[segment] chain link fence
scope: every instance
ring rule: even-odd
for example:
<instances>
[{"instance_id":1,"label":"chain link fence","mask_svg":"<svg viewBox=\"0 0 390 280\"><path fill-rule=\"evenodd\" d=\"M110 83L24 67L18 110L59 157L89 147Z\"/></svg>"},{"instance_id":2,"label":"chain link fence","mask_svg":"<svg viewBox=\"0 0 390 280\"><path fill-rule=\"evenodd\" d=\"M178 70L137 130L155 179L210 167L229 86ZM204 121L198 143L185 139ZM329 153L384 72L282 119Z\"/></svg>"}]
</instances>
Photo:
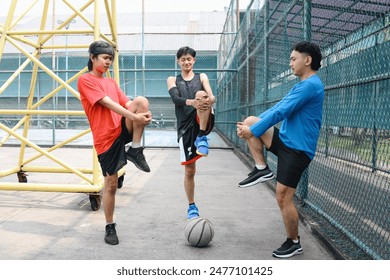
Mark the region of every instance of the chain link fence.
<instances>
[{"instance_id":1,"label":"chain link fence","mask_svg":"<svg viewBox=\"0 0 390 280\"><path fill-rule=\"evenodd\" d=\"M174 129L174 107L166 89L166 77L180 73L175 56L177 48L186 45L194 47L198 52L195 72L204 72L208 75L214 92L217 96L216 127L227 139L250 157L247 145L236 136L236 122L250 115L258 115L278 102L297 81L289 69L290 47L300 40L312 40L321 47L323 54L322 67L318 73L325 85L325 98L322 128L315 159L303 177L297 190L297 197L302 203L305 214L313 218L322 232L338 245L346 256L355 259L390 259L390 160L389 153L390 131L389 127L390 63L390 0L343 1L301 0L277 0L273 1L253 0L245 11L238 7L239 1L232 0L229 9L223 16L225 21L223 32L211 28L219 25L207 21L221 16L206 14L193 19L190 27L198 29L188 32L152 32L143 34L139 32L119 34L119 52L120 86L131 99L140 94L148 97L155 121L148 129ZM57 50L54 55L50 52L42 53L40 60L65 81L86 66L88 56L85 50ZM31 62L10 86L0 93L0 109L25 109L30 89L32 66ZM59 116L51 117L37 115L32 117L31 126L35 128L62 129L84 129L90 126L84 116ZM80 101L64 89L60 93L43 104L39 109L72 110L82 110ZM0 84L2 88L14 71L26 60L17 52L4 53L0 65ZM42 71L38 75L34 98L34 103L42 98L56 86L52 78ZM92 42L91 37L78 35L66 37L60 35L58 39L70 44ZM0 122L12 127L21 119L19 115L0 115ZM276 158L268 154L268 159L271 169L276 170ZM167 17L158 19L155 14L156 27L170 21ZM209 43L219 41L220 46L217 52ZM135 20L138 14L119 19ZM195 20L204 24L203 29L197 25ZM133 22L120 23L134 26ZM74 81L71 85L76 90L77 86Z\"/></svg>"},{"instance_id":2,"label":"chain link fence","mask_svg":"<svg viewBox=\"0 0 390 280\"><path fill-rule=\"evenodd\" d=\"M311 40L320 46L323 54L322 67L318 72L325 86L325 97L322 128L315 158L302 178L297 190L297 197L302 203L304 212L314 218L323 233L336 244L347 258L358 259L390 259L390 107L390 1L367 0L363 1L290 1L278 0L263 1L253 0L245 12L238 15L234 5L230 7L220 47L219 67L229 71L219 73L218 86L217 128L250 158L248 147L236 134L236 122L250 115L258 115L275 104L286 95L297 80L289 68L289 57L292 45L303 40ZM267 157L270 168L276 171L276 158L269 152ZM235 29L237 34L231 35Z\"/></svg>"},{"instance_id":3,"label":"chain link fence","mask_svg":"<svg viewBox=\"0 0 390 280\"><path fill-rule=\"evenodd\" d=\"M175 127L174 105L168 93L166 80L169 75L177 75L181 72L177 67L175 50L169 53L145 54L146 60L142 66L142 54L135 54L124 51L119 54L120 74L120 86L127 96L132 99L139 95L145 96L149 99L152 112L156 120L164 119L164 128ZM66 58L65 53L59 52L53 56L47 53L41 55L40 61L50 68L55 65L54 71L61 79L66 80L75 75L87 65L88 56L86 52L70 52ZM30 92L32 69L26 68L18 77L15 82L6 88L1 95L0 109L25 109ZM83 116L48 116L36 115L31 118L30 125L34 128L52 128L54 123L56 129L84 129L89 127L87 119ZM57 95L41 105L37 110L83 110L79 99L69 93L66 89L62 89ZM207 73L212 87L216 91L216 74L217 60L215 52L205 51L199 51L197 56L196 71ZM12 74L24 61L22 57L14 54L5 54L0 65L0 85L4 85ZM42 99L52 90L58 86L52 78L43 71L39 71L34 96L34 103ZM0 115L0 122L10 127L14 126L20 120L20 115ZM149 128L163 128L156 121ZM77 91L77 81L69 83ZM123 39L131 41L131 35Z\"/></svg>"}]
</instances>

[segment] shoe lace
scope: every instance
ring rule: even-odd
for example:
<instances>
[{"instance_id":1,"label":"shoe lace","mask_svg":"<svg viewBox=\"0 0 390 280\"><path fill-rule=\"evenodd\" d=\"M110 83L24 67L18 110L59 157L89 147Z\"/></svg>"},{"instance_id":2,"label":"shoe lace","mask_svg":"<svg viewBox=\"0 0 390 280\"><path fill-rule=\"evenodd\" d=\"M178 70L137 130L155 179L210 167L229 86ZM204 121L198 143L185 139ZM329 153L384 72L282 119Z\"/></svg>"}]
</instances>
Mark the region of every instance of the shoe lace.
<instances>
[{"instance_id":1,"label":"shoe lace","mask_svg":"<svg viewBox=\"0 0 390 280\"><path fill-rule=\"evenodd\" d=\"M252 176L257 173L258 170L255 166L254 168L248 175L248 176Z\"/></svg>"},{"instance_id":2,"label":"shoe lace","mask_svg":"<svg viewBox=\"0 0 390 280\"><path fill-rule=\"evenodd\" d=\"M194 213L198 212L198 210L196 206L195 205L191 205L188 210L189 213Z\"/></svg>"},{"instance_id":3,"label":"shoe lace","mask_svg":"<svg viewBox=\"0 0 390 280\"><path fill-rule=\"evenodd\" d=\"M291 247L292 243L293 243L291 239L286 239L286 240L281 246L279 249L283 250Z\"/></svg>"},{"instance_id":4,"label":"shoe lace","mask_svg":"<svg viewBox=\"0 0 390 280\"><path fill-rule=\"evenodd\" d=\"M112 235L116 234L116 232L115 225L110 225L107 230L107 235Z\"/></svg>"},{"instance_id":5,"label":"shoe lace","mask_svg":"<svg viewBox=\"0 0 390 280\"><path fill-rule=\"evenodd\" d=\"M143 148L139 149L136 153L136 158L142 160L146 159L145 158L144 154L143 153Z\"/></svg>"}]
</instances>

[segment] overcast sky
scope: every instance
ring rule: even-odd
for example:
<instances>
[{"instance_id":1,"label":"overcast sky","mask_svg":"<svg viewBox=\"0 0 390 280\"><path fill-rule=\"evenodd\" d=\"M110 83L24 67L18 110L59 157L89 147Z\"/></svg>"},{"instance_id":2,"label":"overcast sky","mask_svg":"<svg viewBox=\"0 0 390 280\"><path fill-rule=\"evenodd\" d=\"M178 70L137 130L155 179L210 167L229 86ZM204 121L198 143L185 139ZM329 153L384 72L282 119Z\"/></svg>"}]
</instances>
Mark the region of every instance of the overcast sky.
<instances>
[{"instance_id":1,"label":"overcast sky","mask_svg":"<svg viewBox=\"0 0 390 280\"><path fill-rule=\"evenodd\" d=\"M116 0L117 12L142 12L142 2L144 1L145 9L146 12L192 11L214 11L212 10L222 11L230 5L230 0L195 0L189 1L185 0ZM23 10L36 0L18 0L15 14L17 15L24 11ZM56 14L66 11L70 11L68 7L64 4L62 0L55 0L55 6ZM1 0L1 4L0 15L5 16L8 12L12 0ZM81 7L88 0L69 0L67 1L77 8ZM44 0L39 0L32 12L42 13L42 9ZM250 2L250 0L239 0L240 8L245 9ZM51 4L50 9L50 14L53 10ZM103 5L101 9L105 9ZM100 0L102 4L103 0ZM111 0L108 0L110 4Z\"/></svg>"}]
</instances>

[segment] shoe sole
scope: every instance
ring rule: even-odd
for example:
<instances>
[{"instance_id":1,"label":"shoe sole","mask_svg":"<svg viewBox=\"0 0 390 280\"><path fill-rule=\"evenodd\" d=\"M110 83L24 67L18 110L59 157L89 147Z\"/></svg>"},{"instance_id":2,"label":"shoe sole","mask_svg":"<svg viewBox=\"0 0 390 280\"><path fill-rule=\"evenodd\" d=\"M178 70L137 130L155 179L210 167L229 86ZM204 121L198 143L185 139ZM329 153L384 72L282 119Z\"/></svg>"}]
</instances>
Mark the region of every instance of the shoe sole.
<instances>
[{"instance_id":1,"label":"shoe sole","mask_svg":"<svg viewBox=\"0 0 390 280\"><path fill-rule=\"evenodd\" d=\"M275 178L274 174L271 173L271 174L264 176L263 176L252 182L244 185L239 185L241 184L237 185L241 188L244 188L252 186L256 184L270 180L274 178Z\"/></svg>"},{"instance_id":2,"label":"shoe sole","mask_svg":"<svg viewBox=\"0 0 390 280\"><path fill-rule=\"evenodd\" d=\"M204 154L202 153L197 150L196 149L196 153L201 156L207 157L208 155L209 154Z\"/></svg>"},{"instance_id":3,"label":"shoe sole","mask_svg":"<svg viewBox=\"0 0 390 280\"><path fill-rule=\"evenodd\" d=\"M189 221L196 218L199 218L199 214L198 216L196 216L189 218L187 216L187 221Z\"/></svg>"},{"instance_id":4,"label":"shoe sole","mask_svg":"<svg viewBox=\"0 0 390 280\"><path fill-rule=\"evenodd\" d=\"M137 161L134 161L131 157L127 157L127 160L131 161L139 170L149 173L151 171L149 170L145 170L140 167L142 166L140 166L135 162Z\"/></svg>"},{"instance_id":5,"label":"shoe sole","mask_svg":"<svg viewBox=\"0 0 390 280\"><path fill-rule=\"evenodd\" d=\"M119 241L116 241L112 243L105 239L105 243L109 245L118 245L119 243Z\"/></svg>"},{"instance_id":6,"label":"shoe sole","mask_svg":"<svg viewBox=\"0 0 390 280\"><path fill-rule=\"evenodd\" d=\"M272 255L277 258L289 258L295 255L298 255L303 253L303 249L301 248L300 248L288 254L283 255L281 254L273 253Z\"/></svg>"}]
</instances>

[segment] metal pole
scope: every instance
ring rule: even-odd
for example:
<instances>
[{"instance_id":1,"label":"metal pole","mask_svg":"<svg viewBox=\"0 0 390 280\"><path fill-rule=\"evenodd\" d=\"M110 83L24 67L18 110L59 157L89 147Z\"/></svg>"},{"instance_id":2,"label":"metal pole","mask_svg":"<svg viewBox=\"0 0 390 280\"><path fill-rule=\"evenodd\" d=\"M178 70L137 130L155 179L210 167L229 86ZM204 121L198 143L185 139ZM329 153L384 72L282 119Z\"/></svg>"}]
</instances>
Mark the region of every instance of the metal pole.
<instances>
[{"instance_id":1,"label":"metal pole","mask_svg":"<svg viewBox=\"0 0 390 280\"><path fill-rule=\"evenodd\" d=\"M55 143L55 133L56 135L55 126L55 115L53 115L52 120L52 144L54 147ZM56 68L55 55L55 50L53 47L52 53L52 67L54 73ZM55 27L55 2L57 1L53 1L53 7L52 24L52 28L54 31ZM53 109L55 112L56 108L56 98L52 98ZM56 87L56 82L53 78L52 83L52 89L54 90ZM52 43L54 47L55 44L55 36L52 37Z\"/></svg>"},{"instance_id":2,"label":"metal pole","mask_svg":"<svg viewBox=\"0 0 390 280\"><path fill-rule=\"evenodd\" d=\"M145 78L145 37L145 32L144 28L145 22L145 9L144 0L142 0L142 96L145 96L145 85L146 87ZM145 131L143 131L142 144L144 147L145 145ZM136 92L135 95L136 97Z\"/></svg>"},{"instance_id":3,"label":"metal pole","mask_svg":"<svg viewBox=\"0 0 390 280\"><path fill-rule=\"evenodd\" d=\"M68 58L69 53L68 50L68 34L65 34L65 81L67 84L68 78L68 67L69 69L68 62L69 61ZM69 93L67 89L65 87L65 110L68 110L68 97ZM65 29L68 30L70 26L71 23L75 23L77 21L73 19L65 25ZM69 119L67 114L65 117L65 128L68 128ZM65 22L62 20L57 20L57 24L61 24Z\"/></svg>"},{"instance_id":4,"label":"metal pole","mask_svg":"<svg viewBox=\"0 0 390 280\"><path fill-rule=\"evenodd\" d=\"M65 39L66 51L65 56L66 54L65 61L65 70L66 68L65 75L65 79L66 83L68 80L68 35L65 35ZM68 91L69 90L65 89L65 110L68 110ZM67 130L68 126L68 115L66 115L65 118L65 127ZM70 23L66 25L66 29L68 30Z\"/></svg>"},{"instance_id":5,"label":"metal pole","mask_svg":"<svg viewBox=\"0 0 390 280\"><path fill-rule=\"evenodd\" d=\"M311 0L304 0L304 4L303 21L303 37L305 41L311 41Z\"/></svg>"},{"instance_id":6,"label":"metal pole","mask_svg":"<svg viewBox=\"0 0 390 280\"><path fill-rule=\"evenodd\" d=\"M303 24L303 37L305 41L310 41L311 39L311 0L304 0ZM309 177L310 167L308 167L303 173L301 179L300 184L301 202L303 206L305 204L308 193Z\"/></svg>"},{"instance_id":7,"label":"metal pole","mask_svg":"<svg viewBox=\"0 0 390 280\"><path fill-rule=\"evenodd\" d=\"M142 41L141 39L142 47L142 86L142 96L145 96L145 84L146 86L145 79L145 34L144 30L145 20L145 13L144 0L142 0Z\"/></svg>"}]
</instances>

